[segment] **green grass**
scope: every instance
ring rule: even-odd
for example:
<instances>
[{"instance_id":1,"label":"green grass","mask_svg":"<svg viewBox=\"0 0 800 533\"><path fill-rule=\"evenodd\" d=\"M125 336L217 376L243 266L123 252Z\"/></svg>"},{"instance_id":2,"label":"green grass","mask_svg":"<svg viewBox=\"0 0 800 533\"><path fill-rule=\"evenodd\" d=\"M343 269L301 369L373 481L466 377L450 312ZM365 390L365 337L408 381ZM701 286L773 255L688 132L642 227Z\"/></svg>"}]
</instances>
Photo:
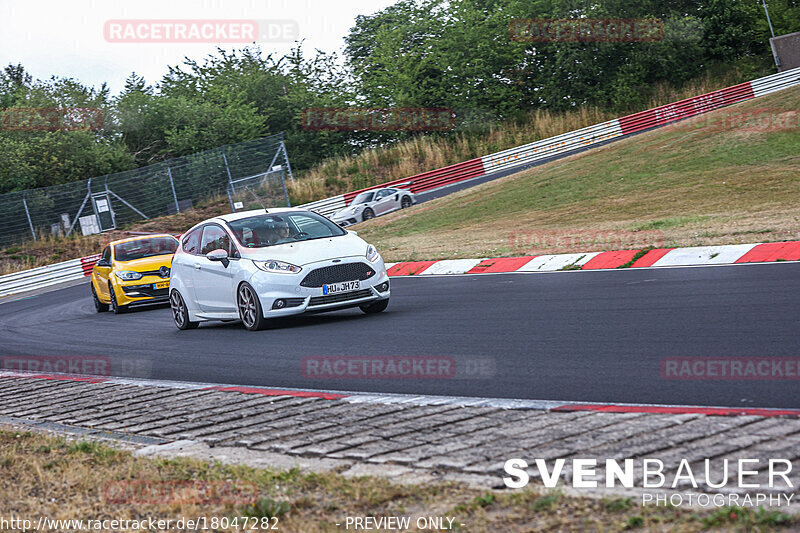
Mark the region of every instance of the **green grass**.
<instances>
[{"instance_id":1,"label":"green grass","mask_svg":"<svg viewBox=\"0 0 800 533\"><path fill-rule=\"evenodd\" d=\"M632 229L635 231L644 231L674 228L702 222L710 217L698 216L676 216L652 221L642 224L634 225Z\"/></svg>"},{"instance_id":2,"label":"green grass","mask_svg":"<svg viewBox=\"0 0 800 533\"><path fill-rule=\"evenodd\" d=\"M460 192L364 224L357 228L364 238L389 251L387 260L402 260L411 253L431 260L447 256L446 249L468 257L503 245L511 232L545 228L603 229L663 232L666 241L687 245L746 242L800 238L798 198L800 194L800 128L751 132L720 129L718 121L715 127L685 126L656 130ZM800 109L800 88L793 88L753 101L713 112L738 114L752 107L774 109L776 113ZM469 240L493 245L482 248Z\"/></svg>"}]
</instances>

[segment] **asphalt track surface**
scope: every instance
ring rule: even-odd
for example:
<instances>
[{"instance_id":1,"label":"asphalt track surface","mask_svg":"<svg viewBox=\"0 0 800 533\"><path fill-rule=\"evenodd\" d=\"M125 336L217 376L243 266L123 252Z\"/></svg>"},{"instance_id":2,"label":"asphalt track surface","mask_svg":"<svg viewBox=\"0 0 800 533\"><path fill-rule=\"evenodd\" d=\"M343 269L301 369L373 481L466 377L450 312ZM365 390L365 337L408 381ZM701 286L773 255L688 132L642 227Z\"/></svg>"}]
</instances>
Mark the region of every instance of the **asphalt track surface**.
<instances>
[{"instance_id":1,"label":"asphalt track surface","mask_svg":"<svg viewBox=\"0 0 800 533\"><path fill-rule=\"evenodd\" d=\"M661 377L661 360L670 357L799 357L800 339L800 263L777 263L755 265L543 273L394 278L390 306L383 314L366 316L357 309L277 320L266 331L247 332L239 322L205 324L193 331L176 330L168 306L145 308L123 315L95 312L87 283L0 305L0 355L7 361L15 356L107 356L113 375L258 386L526 399L747 407L800 408L800 379L766 380L669 380ZM372 379L304 376L303 358L323 356L406 356L444 358L455 362L457 374L418 379Z\"/></svg>"}]
</instances>

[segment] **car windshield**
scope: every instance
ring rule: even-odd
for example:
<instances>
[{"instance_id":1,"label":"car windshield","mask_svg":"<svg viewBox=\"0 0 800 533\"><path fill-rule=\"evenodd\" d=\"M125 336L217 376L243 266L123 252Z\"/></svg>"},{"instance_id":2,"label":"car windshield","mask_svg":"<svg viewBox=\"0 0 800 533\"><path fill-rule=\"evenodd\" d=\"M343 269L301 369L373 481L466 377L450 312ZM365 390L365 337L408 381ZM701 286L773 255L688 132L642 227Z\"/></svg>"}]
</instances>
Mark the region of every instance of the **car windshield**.
<instances>
[{"instance_id":1,"label":"car windshield","mask_svg":"<svg viewBox=\"0 0 800 533\"><path fill-rule=\"evenodd\" d=\"M265 214L232 221L228 223L234 234L244 248L258 248L309 240L345 235L347 233L337 225L322 216L312 212L300 211L276 214Z\"/></svg>"},{"instance_id":2,"label":"car windshield","mask_svg":"<svg viewBox=\"0 0 800 533\"><path fill-rule=\"evenodd\" d=\"M356 205L364 203L372 202L374 195L374 191L370 191L368 192L363 192L356 196L353 201L351 205Z\"/></svg>"},{"instance_id":3,"label":"car windshield","mask_svg":"<svg viewBox=\"0 0 800 533\"><path fill-rule=\"evenodd\" d=\"M172 254L175 252L178 246L178 242L176 238L165 236L138 239L114 245L114 256L117 261L129 261L154 256Z\"/></svg>"}]
</instances>

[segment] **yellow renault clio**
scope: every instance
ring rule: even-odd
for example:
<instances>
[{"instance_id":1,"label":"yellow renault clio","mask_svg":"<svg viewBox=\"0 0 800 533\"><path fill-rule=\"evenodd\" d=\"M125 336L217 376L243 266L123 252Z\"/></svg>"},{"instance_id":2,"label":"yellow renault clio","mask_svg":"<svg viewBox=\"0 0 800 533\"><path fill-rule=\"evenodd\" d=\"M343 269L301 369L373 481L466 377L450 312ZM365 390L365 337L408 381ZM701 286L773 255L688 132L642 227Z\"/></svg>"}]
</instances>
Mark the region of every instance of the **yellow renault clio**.
<instances>
[{"instance_id":1,"label":"yellow renault clio","mask_svg":"<svg viewBox=\"0 0 800 533\"><path fill-rule=\"evenodd\" d=\"M133 305L166 302L169 298L169 287L170 269L173 255L178 246L178 241L174 236L166 234L157 234L130 238L111 242L103 251L100 258L92 269L91 282L91 291L97 313L106 311L110 308L117 314L125 312Z\"/></svg>"}]
</instances>

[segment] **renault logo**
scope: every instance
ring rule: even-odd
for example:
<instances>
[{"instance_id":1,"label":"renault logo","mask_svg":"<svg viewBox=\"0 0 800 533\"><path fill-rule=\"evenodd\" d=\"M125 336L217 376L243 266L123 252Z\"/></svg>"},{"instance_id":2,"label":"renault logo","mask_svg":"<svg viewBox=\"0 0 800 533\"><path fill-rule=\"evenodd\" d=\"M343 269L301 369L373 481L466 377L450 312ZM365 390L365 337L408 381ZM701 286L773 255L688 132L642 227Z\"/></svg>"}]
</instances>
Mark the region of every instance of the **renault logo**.
<instances>
[{"instance_id":1,"label":"renault logo","mask_svg":"<svg viewBox=\"0 0 800 533\"><path fill-rule=\"evenodd\" d=\"M160 277L165 278L169 277L170 273L170 269L166 266L162 266L159 270L159 273Z\"/></svg>"}]
</instances>

